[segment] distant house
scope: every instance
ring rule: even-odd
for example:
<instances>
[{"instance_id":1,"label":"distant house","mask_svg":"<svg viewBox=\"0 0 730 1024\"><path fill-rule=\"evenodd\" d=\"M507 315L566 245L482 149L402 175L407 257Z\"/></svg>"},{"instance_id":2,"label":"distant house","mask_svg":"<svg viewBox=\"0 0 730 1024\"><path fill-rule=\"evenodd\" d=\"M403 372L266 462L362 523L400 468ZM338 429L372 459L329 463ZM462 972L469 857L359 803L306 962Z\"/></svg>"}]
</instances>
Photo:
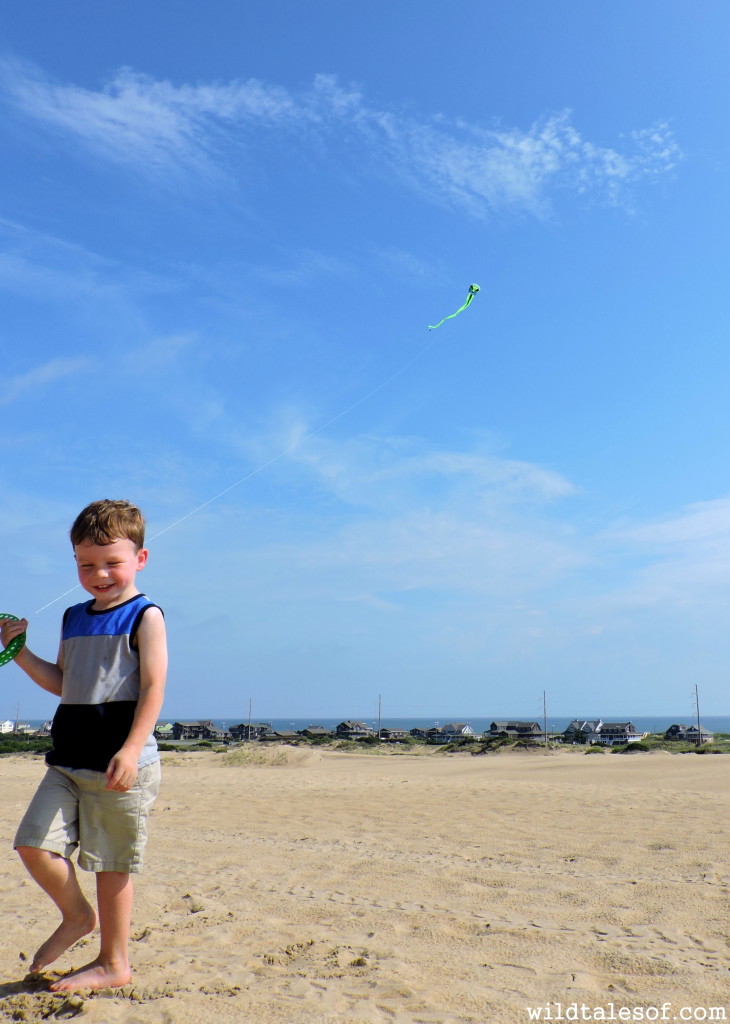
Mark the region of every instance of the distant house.
<instances>
[{"instance_id":1,"label":"distant house","mask_svg":"<svg viewBox=\"0 0 730 1024\"><path fill-rule=\"evenodd\" d=\"M420 727L410 729L410 735L414 738L420 740L426 740L428 737L428 730L424 728Z\"/></svg>"},{"instance_id":2,"label":"distant house","mask_svg":"<svg viewBox=\"0 0 730 1024\"><path fill-rule=\"evenodd\" d=\"M536 739L543 735L540 725L536 722L512 720L505 720L503 721L493 721L490 726L487 736L496 737L502 735L506 735L511 738L528 739Z\"/></svg>"},{"instance_id":3,"label":"distant house","mask_svg":"<svg viewBox=\"0 0 730 1024\"><path fill-rule=\"evenodd\" d=\"M671 725L665 732L665 738L669 740L680 740L697 744L701 744L713 741L714 734L703 727L700 722L699 728L695 725L675 724Z\"/></svg>"},{"instance_id":4,"label":"distant house","mask_svg":"<svg viewBox=\"0 0 730 1024\"><path fill-rule=\"evenodd\" d=\"M222 740L228 738L228 733L216 727L210 719L205 721L185 722L175 722L172 728L173 732L173 736L176 741Z\"/></svg>"},{"instance_id":5,"label":"distant house","mask_svg":"<svg viewBox=\"0 0 730 1024\"><path fill-rule=\"evenodd\" d=\"M0 723L0 734L8 734L13 733L27 736L36 734L36 730L27 723L16 722L8 720L7 721Z\"/></svg>"},{"instance_id":6,"label":"distant house","mask_svg":"<svg viewBox=\"0 0 730 1024\"><path fill-rule=\"evenodd\" d=\"M308 739L321 739L332 738L334 734L332 730L326 729L325 727L317 725L311 725L300 731L300 735Z\"/></svg>"},{"instance_id":7,"label":"distant house","mask_svg":"<svg viewBox=\"0 0 730 1024\"><path fill-rule=\"evenodd\" d=\"M596 741L604 745L620 745L640 741L646 734L638 731L633 723L629 722L611 722L602 724Z\"/></svg>"},{"instance_id":8,"label":"distant house","mask_svg":"<svg viewBox=\"0 0 730 1024\"><path fill-rule=\"evenodd\" d=\"M271 727L270 723L242 723L229 728L229 733L234 739L243 740L259 740L267 732L271 731Z\"/></svg>"},{"instance_id":9,"label":"distant house","mask_svg":"<svg viewBox=\"0 0 730 1024\"><path fill-rule=\"evenodd\" d=\"M458 739L476 739L474 732L469 723L448 723L441 727L443 733L447 738L447 742L452 742Z\"/></svg>"},{"instance_id":10,"label":"distant house","mask_svg":"<svg viewBox=\"0 0 730 1024\"><path fill-rule=\"evenodd\" d=\"M575 742L577 733L582 733L586 743L597 743L600 731L603 724L601 719L595 720L576 720L572 721L564 731L562 735L565 742Z\"/></svg>"},{"instance_id":11,"label":"distant house","mask_svg":"<svg viewBox=\"0 0 730 1024\"><path fill-rule=\"evenodd\" d=\"M154 735L155 739L164 741L174 739L173 723L166 723L162 724L158 723L154 730Z\"/></svg>"},{"instance_id":12,"label":"distant house","mask_svg":"<svg viewBox=\"0 0 730 1024\"><path fill-rule=\"evenodd\" d=\"M442 726L435 726L427 731L427 740L431 743L444 744L451 743L458 740L471 739L475 738L473 730L468 724L462 723L448 723Z\"/></svg>"},{"instance_id":13,"label":"distant house","mask_svg":"<svg viewBox=\"0 0 730 1024\"><path fill-rule=\"evenodd\" d=\"M391 728L383 728L380 732L381 739L391 742L396 742L404 740L408 738L409 734L406 730Z\"/></svg>"},{"instance_id":14,"label":"distant house","mask_svg":"<svg viewBox=\"0 0 730 1024\"><path fill-rule=\"evenodd\" d=\"M260 741L265 742L274 742L291 743L301 741L302 738L299 732L291 730L278 730L268 729L259 736Z\"/></svg>"},{"instance_id":15,"label":"distant house","mask_svg":"<svg viewBox=\"0 0 730 1024\"><path fill-rule=\"evenodd\" d=\"M337 725L336 730L337 737L341 739L352 739L357 740L366 738L366 737L375 735L374 730L364 722L352 720L347 720Z\"/></svg>"}]
</instances>

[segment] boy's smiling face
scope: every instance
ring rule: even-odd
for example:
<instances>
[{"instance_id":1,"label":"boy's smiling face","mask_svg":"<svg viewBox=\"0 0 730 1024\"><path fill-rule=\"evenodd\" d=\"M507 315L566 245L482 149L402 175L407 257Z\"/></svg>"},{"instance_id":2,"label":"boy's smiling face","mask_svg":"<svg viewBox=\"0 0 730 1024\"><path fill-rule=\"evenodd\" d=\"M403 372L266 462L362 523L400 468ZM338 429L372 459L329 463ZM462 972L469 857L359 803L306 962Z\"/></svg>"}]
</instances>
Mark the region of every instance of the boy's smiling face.
<instances>
[{"instance_id":1,"label":"boy's smiling face","mask_svg":"<svg viewBox=\"0 0 730 1024\"><path fill-rule=\"evenodd\" d=\"M108 544L100 545L87 541L74 546L79 581L84 589L95 598L94 609L101 610L118 605L139 593L136 584L136 573L145 567L148 553L146 549L138 549L132 541L126 538L115 540Z\"/></svg>"}]
</instances>

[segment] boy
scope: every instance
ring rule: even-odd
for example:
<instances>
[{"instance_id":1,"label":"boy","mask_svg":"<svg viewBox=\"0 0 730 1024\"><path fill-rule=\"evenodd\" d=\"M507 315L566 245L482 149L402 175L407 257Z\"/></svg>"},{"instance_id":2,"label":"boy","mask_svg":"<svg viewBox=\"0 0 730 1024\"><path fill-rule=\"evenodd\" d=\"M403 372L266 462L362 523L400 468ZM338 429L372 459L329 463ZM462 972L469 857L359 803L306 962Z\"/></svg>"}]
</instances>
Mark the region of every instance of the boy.
<instances>
[{"instance_id":1,"label":"boy","mask_svg":"<svg viewBox=\"0 0 730 1024\"><path fill-rule=\"evenodd\" d=\"M133 893L131 874L141 870L148 812L157 794L160 776L159 755L152 735L162 705L167 664L164 618L160 609L139 592L135 584L136 573L144 568L149 554L144 547L144 520L138 508L126 501L103 500L92 503L79 514L70 531L79 580L93 599L66 610L56 664L43 660L24 647L14 661L35 683L62 699L52 722L53 749L46 755L47 771L18 829L14 844L26 868L61 911L62 923L35 953L30 972L41 971L97 925L97 915L82 892L70 856L78 846L78 867L96 872L100 951L97 959L49 985L53 992L123 986L131 980L128 951ZM27 621L1 620L0 635L4 646L27 627Z\"/></svg>"}]
</instances>

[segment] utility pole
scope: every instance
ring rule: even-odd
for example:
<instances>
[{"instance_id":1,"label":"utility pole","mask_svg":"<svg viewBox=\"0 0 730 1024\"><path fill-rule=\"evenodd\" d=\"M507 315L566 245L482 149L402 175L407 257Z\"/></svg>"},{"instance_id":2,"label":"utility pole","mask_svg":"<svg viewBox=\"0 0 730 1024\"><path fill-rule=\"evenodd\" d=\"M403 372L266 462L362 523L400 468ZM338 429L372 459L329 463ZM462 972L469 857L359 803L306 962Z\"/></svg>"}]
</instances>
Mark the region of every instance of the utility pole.
<instances>
[{"instance_id":1,"label":"utility pole","mask_svg":"<svg viewBox=\"0 0 730 1024\"><path fill-rule=\"evenodd\" d=\"M378 698L378 712L377 723L378 721L377 734L378 740L382 739L381 738L381 696L379 693Z\"/></svg>"},{"instance_id":2,"label":"utility pole","mask_svg":"<svg viewBox=\"0 0 730 1024\"><path fill-rule=\"evenodd\" d=\"M543 712L544 734L544 743L547 748L548 742L547 721L546 698L546 692L547 691L543 690Z\"/></svg>"},{"instance_id":3,"label":"utility pole","mask_svg":"<svg viewBox=\"0 0 730 1024\"><path fill-rule=\"evenodd\" d=\"M251 739L252 713L252 698L249 698L249 706L248 721L247 738L249 742Z\"/></svg>"},{"instance_id":4,"label":"utility pole","mask_svg":"<svg viewBox=\"0 0 730 1024\"><path fill-rule=\"evenodd\" d=\"M701 732L700 715L698 693L698 688L696 683L695 686L695 700L694 698L696 712L697 726L698 733L697 736L697 745L700 746L702 741Z\"/></svg>"}]
</instances>

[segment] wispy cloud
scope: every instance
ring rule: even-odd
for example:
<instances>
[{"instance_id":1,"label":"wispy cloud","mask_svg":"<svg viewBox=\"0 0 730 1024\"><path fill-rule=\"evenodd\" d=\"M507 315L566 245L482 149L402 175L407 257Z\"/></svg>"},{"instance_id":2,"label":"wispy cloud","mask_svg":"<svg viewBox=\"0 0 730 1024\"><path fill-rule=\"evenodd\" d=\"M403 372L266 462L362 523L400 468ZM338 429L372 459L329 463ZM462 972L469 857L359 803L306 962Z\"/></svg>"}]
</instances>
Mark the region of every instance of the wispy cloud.
<instances>
[{"instance_id":1,"label":"wispy cloud","mask_svg":"<svg viewBox=\"0 0 730 1024\"><path fill-rule=\"evenodd\" d=\"M631 135L632 143L625 152L599 145L584 138L572 122L572 114L567 110L534 122L528 129L484 129L463 121L455 125L406 125L393 132L393 139L401 154L400 163L414 181L435 198L449 198L476 213L504 208L522 209L541 216L549 209L553 191L558 190L595 195L611 203L619 203L626 194L626 189L649 175L658 176L673 170L682 155L668 125L664 123Z\"/></svg>"},{"instance_id":2,"label":"wispy cloud","mask_svg":"<svg viewBox=\"0 0 730 1024\"><path fill-rule=\"evenodd\" d=\"M724 608L730 592L730 499L696 503L670 516L609 527L582 522L589 496L563 475L545 466L474 450L447 449L418 438L361 436L339 439L311 435L305 422L292 415L286 427L251 442L251 453L264 464L276 450L284 455L266 472L302 495L307 514L297 522L276 525L277 540L259 535L247 559L278 567L274 579L286 577L288 587L301 585L302 593L337 594L337 598L395 607L415 591L450 608L475 600L492 612L511 601L548 602L553 616L540 624L541 635L566 644L572 636L630 632L645 609L650 608L664 625L687 613L717 619L718 596Z\"/></svg>"},{"instance_id":3,"label":"wispy cloud","mask_svg":"<svg viewBox=\"0 0 730 1024\"><path fill-rule=\"evenodd\" d=\"M334 76L318 75L309 89L298 92L255 80L176 85L123 68L98 90L53 82L34 66L7 59L0 65L0 79L7 103L25 115L83 144L99 157L161 181L188 172L212 177L229 174L226 149L251 141L253 131L287 132L306 141L317 133L332 164L333 151L343 170L394 176L438 202L459 206L476 215L507 208L544 214L556 189L595 196L618 204L632 185L671 172L683 155L666 122L626 133L620 150L586 139L573 123L570 110L542 117L525 129L485 126L465 120L450 121L438 116L421 121L397 112L373 108L360 91L343 88Z\"/></svg>"},{"instance_id":4,"label":"wispy cloud","mask_svg":"<svg viewBox=\"0 0 730 1024\"><path fill-rule=\"evenodd\" d=\"M290 423L285 434L259 439L258 457L279 446L284 455L272 473L302 494L307 513L284 527L276 516L271 540L257 534L253 548L245 557L257 564L277 566L273 579L287 578L287 589L302 587L302 593L337 594L337 600L367 601L384 609L398 605L393 595L420 592L425 600L459 601L479 598L500 603L516 595L538 591L585 564L586 556L577 537L568 535L545 509L546 505L578 494L576 487L558 474L537 465L471 452L439 449L418 438L364 437L336 440L307 436L305 426Z\"/></svg>"},{"instance_id":5,"label":"wispy cloud","mask_svg":"<svg viewBox=\"0 0 730 1024\"><path fill-rule=\"evenodd\" d=\"M249 269L253 276L275 285L294 287L304 287L321 278L345 279L354 275L354 269L341 259L312 250L295 250L285 255L285 262L280 266L253 265Z\"/></svg>"},{"instance_id":6,"label":"wispy cloud","mask_svg":"<svg viewBox=\"0 0 730 1024\"><path fill-rule=\"evenodd\" d=\"M64 239L0 217L0 288L32 297L34 302L43 301L74 303L82 296L85 301L95 297L100 302L117 304L129 291L139 294L168 291L176 284L169 278L124 264Z\"/></svg>"},{"instance_id":7,"label":"wispy cloud","mask_svg":"<svg viewBox=\"0 0 730 1024\"><path fill-rule=\"evenodd\" d=\"M430 261L426 261L409 252L396 249L387 249L378 251L374 254L377 261L390 274L396 274L400 279L419 283L425 281L433 282L439 275L440 271L437 264Z\"/></svg>"},{"instance_id":8,"label":"wispy cloud","mask_svg":"<svg viewBox=\"0 0 730 1024\"><path fill-rule=\"evenodd\" d=\"M627 524L615 527L613 536L628 543L638 543L649 546L655 551L671 552L680 550L688 544L714 548L719 541L730 545L730 498L722 498L703 502L693 503L683 508L680 514L656 520L646 524Z\"/></svg>"},{"instance_id":9,"label":"wispy cloud","mask_svg":"<svg viewBox=\"0 0 730 1024\"><path fill-rule=\"evenodd\" d=\"M38 391L58 380L86 370L89 362L83 358L59 358L36 367L24 373L0 382L0 406L5 406L26 394Z\"/></svg>"},{"instance_id":10,"label":"wispy cloud","mask_svg":"<svg viewBox=\"0 0 730 1024\"><path fill-rule=\"evenodd\" d=\"M638 557L643 561L617 597L627 605L661 605L717 611L719 597L723 616L730 601L730 497L690 504L675 515L644 523L622 525L608 532L603 539L624 556Z\"/></svg>"},{"instance_id":11,"label":"wispy cloud","mask_svg":"<svg viewBox=\"0 0 730 1024\"><path fill-rule=\"evenodd\" d=\"M333 441L324 437L307 436L306 428L300 427L301 445L286 444L289 460L303 467L343 501L374 507L383 502L414 500L428 503L429 495L438 494L441 501L448 494L458 504L470 504L477 511L496 502L502 505L524 502L541 504L574 495L578 489L560 474L534 464L473 452L434 449L418 438L361 436L344 441Z\"/></svg>"},{"instance_id":12,"label":"wispy cloud","mask_svg":"<svg viewBox=\"0 0 730 1024\"><path fill-rule=\"evenodd\" d=\"M2 82L10 101L23 112L83 142L105 159L146 170L147 175L168 174L181 164L208 175L215 170L211 155L214 145L216 128L228 124L243 124L250 120L260 123L281 123L294 111L294 104L285 91L253 81L178 87L123 67L101 90L96 91L73 85L54 83L33 65L5 59L0 70Z\"/></svg>"}]
</instances>

